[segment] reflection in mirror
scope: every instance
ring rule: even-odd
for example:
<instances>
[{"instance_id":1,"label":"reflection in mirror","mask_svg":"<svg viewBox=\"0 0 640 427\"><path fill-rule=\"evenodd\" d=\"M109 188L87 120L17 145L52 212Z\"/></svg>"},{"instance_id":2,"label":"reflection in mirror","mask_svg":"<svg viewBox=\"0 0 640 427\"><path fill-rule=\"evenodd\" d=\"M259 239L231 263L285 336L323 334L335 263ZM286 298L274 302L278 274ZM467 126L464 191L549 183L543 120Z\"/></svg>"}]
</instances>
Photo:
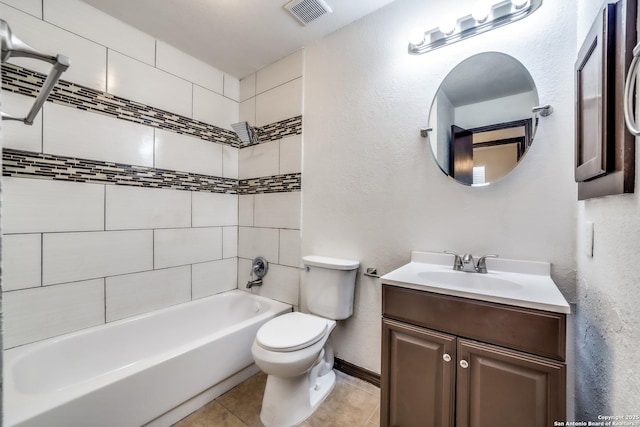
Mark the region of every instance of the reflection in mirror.
<instances>
[{"instance_id":1,"label":"reflection in mirror","mask_svg":"<svg viewBox=\"0 0 640 427\"><path fill-rule=\"evenodd\" d=\"M475 55L458 64L444 79L432 104L429 121L430 132L429 137L434 156L444 173L465 185L486 185L507 175L518 163L526 153L532 142L532 108L538 105L538 96L532 77L523 65L511 56L494 51Z\"/></svg>"}]
</instances>

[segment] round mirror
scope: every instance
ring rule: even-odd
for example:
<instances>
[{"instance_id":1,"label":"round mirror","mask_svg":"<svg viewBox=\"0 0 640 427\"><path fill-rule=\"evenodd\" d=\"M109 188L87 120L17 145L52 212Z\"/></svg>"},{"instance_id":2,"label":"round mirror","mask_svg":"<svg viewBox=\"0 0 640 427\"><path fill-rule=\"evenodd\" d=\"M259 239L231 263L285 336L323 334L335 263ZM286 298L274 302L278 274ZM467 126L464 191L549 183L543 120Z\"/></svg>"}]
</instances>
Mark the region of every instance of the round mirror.
<instances>
[{"instance_id":1,"label":"round mirror","mask_svg":"<svg viewBox=\"0 0 640 427\"><path fill-rule=\"evenodd\" d=\"M458 64L446 77L440 86L431 107L429 122L429 139L434 156L443 172L460 183L473 186L490 184L508 174L526 154L533 140L532 108L538 105L538 95L531 74L518 60L508 55L495 52L488 52L475 55Z\"/></svg>"}]
</instances>

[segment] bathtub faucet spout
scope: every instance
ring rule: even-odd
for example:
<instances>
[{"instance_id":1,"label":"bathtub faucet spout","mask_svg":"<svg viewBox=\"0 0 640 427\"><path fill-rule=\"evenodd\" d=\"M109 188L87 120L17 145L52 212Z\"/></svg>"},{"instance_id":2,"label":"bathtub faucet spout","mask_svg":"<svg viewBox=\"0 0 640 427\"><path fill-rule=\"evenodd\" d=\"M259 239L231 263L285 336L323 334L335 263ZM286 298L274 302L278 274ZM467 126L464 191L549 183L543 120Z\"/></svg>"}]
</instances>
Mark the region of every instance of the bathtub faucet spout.
<instances>
[{"instance_id":1,"label":"bathtub faucet spout","mask_svg":"<svg viewBox=\"0 0 640 427\"><path fill-rule=\"evenodd\" d=\"M251 288L254 286L261 286L262 284L262 279L257 279L255 280L249 280L246 285L246 288Z\"/></svg>"}]
</instances>

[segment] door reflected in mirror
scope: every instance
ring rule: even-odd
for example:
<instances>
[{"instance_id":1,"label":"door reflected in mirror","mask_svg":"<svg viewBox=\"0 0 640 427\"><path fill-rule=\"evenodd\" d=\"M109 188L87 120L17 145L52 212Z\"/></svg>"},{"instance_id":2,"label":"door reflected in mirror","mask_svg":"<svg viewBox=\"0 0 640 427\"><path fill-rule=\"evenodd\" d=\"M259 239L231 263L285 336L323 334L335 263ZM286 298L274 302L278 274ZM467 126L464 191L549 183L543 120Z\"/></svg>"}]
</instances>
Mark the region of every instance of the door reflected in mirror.
<instances>
[{"instance_id":1,"label":"door reflected in mirror","mask_svg":"<svg viewBox=\"0 0 640 427\"><path fill-rule=\"evenodd\" d=\"M455 67L446 77L440 87L432 104L429 122L430 131L429 138L435 159L443 172L460 183L473 186L486 185L502 178L515 168L528 150L532 142L532 108L538 105L538 96L532 77L520 62L508 55L494 52L487 52L470 57Z\"/></svg>"}]
</instances>

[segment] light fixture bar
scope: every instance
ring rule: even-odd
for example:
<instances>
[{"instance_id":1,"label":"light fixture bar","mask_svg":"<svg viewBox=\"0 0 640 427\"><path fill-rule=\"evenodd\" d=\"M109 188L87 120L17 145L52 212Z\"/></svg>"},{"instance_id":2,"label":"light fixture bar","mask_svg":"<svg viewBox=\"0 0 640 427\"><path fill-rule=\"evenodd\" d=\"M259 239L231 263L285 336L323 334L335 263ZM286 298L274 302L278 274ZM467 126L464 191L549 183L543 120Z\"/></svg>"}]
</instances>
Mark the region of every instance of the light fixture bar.
<instances>
[{"instance_id":1,"label":"light fixture bar","mask_svg":"<svg viewBox=\"0 0 640 427\"><path fill-rule=\"evenodd\" d=\"M488 16L484 19L480 21L476 20L471 14L458 19L455 28L451 33L445 34L439 27L425 32L422 41L417 43L410 42L408 46L408 52L411 54L423 54L436 49L499 27L520 20L534 12L542 5L543 0L527 0L523 2L522 0L505 0L492 5Z\"/></svg>"}]
</instances>

